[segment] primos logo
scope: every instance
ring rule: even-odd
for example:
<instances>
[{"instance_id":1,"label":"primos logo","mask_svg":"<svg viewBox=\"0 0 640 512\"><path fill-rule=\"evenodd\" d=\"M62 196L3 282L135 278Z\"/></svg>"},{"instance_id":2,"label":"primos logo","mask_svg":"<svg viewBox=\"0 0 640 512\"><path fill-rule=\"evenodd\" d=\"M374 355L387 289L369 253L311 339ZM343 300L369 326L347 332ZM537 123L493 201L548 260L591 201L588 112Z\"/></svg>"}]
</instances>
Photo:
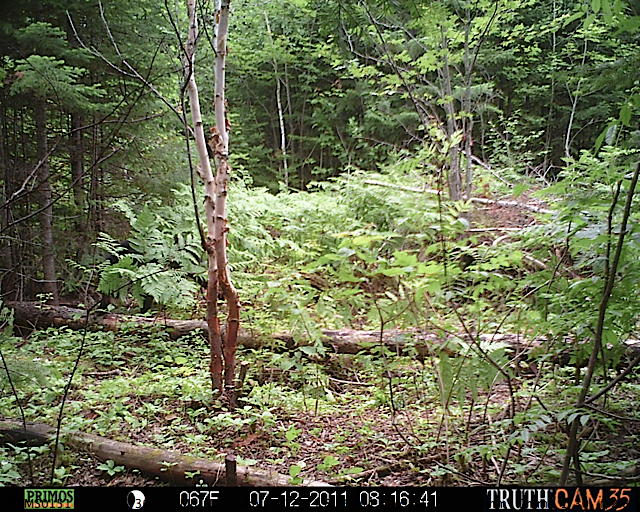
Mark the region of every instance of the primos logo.
<instances>
[{"instance_id":1,"label":"primos logo","mask_svg":"<svg viewBox=\"0 0 640 512\"><path fill-rule=\"evenodd\" d=\"M62 489L24 489L24 509L74 509L74 490Z\"/></svg>"}]
</instances>

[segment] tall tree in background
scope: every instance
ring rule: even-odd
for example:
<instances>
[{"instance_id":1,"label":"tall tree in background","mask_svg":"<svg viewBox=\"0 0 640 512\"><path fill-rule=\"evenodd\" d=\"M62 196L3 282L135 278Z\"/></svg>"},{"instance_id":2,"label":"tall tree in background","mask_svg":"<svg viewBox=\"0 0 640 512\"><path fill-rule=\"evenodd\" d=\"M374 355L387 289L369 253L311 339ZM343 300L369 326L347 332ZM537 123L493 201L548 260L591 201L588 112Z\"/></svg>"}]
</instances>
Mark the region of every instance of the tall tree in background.
<instances>
[{"instance_id":1,"label":"tall tree in background","mask_svg":"<svg viewBox=\"0 0 640 512\"><path fill-rule=\"evenodd\" d=\"M36 141L36 162L33 175L37 177L39 223L44 292L48 294L53 303L59 303L59 294L56 276L52 179L50 167L52 149L49 145L49 116L50 102L55 106L59 117L66 117L69 111L92 110L92 101L103 95L100 87L82 85L80 78L86 73L85 69L65 64L66 60L73 58L78 59L81 52L69 48L61 30L43 22L36 22L18 31L16 39L20 43L24 58L17 61L15 80L11 88L11 93L31 97L33 106Z\"/></svg>"},{"instance_id":2,"label":"tall tree in background","mask_svg":"<svg viewBox=\"0 0 640 512\"><path fill-rule=\"evenodd\" d=\"M167 69L169 59L160 50L167 31L159 11L152 2L131 3L115 0L102 7L96 0L63 2L43 0L7 4L0 29L0 261L0 289L4 300L33 300L41 293L55 294L51 287L54 272L66 277L57 281L57 292L68 299L91 304L95 298L95 274L84 270L95 263L96 250L92 245L100 231L107 231L118 239L128 236L127 221L114 205L118 198L130 198L137 203L167 199L172 184L187 178L183 155L177 150L182 140L174 126L167 122L157 100L135 77L97 57L102 54L113 64L119 58L105 29L105 20L109 19L114 32L120 35L121 48L127 49L129 62L161 88L174 78ZM131 29L131 20L136 18L135 28Z\"/></svg>"},{"instance_id":3,"label":"tall tree in background","mask_svg":"<svg viewBox=\"0 0 640 512\"><path fill-rule=\"evenodd\" d=\"M478 56L489 33L496 30L494 21L509 8L515 7L517 2L406 2L406 9L399 10L384 3L364 0L349 7L342 29L349 44L349 49L356 58L351 63L351 72L355 77L375 78L389 97L394 98L392 113L405 128L412 147L417 145L431 146L434 166L445 171L450 199L459 200L471 193L472 175L474 118L492 94L492 85L478 69ZM413 109L417 122L406 122L406 112Z\"/></svg>"},{"instance_id":4,"label":"tall tree in background","mask_svg":"<svg viewBox=\"0 0 640 512\"><path fill-rule=\"evenodd\" d=\"M272 60L274 70L274 74L276 82L276 96L281 143L280 145L283 164L283 173L285 188L289 188L289 179L287 155L287 151L286 130L284 120L282 101L282 95L281 91L282 87L282 79L279 72L277 59L274 57ZM274 44L273 37L266 8L264 11L265 23L271 46Z\"/></svg>"}]
</instances>

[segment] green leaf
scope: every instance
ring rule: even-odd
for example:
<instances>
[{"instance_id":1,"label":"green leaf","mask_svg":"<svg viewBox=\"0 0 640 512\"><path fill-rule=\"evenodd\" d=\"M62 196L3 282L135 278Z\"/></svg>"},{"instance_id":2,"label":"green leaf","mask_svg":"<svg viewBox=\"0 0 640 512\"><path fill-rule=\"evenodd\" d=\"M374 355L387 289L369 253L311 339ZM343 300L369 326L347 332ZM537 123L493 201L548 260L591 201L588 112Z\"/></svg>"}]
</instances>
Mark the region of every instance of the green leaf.
<instances>
[{"instance_id":1,"label":"green leaf","mask_svg":"<svg viewBox=\"0 0 640 512\"><path fill-rule=\"evenodd\" d=\"M418 274L423 275L434 275L439 274L442 270L442 265L434 263L427 263L429 264L419 263L417 270Z\"/></svg>"},{"instance_id":2,"label":"green leaf","mask_svg":"<svg viewBox=\"0 0 640 512\"><path fill-rule=\"evenodd\" d=\"M588 30L588 29L595 20L596 19L596 15L594 14L590 14L585 20L583 24L583 30Z\"/></svg>"},{"instance_id":3,"label":"green leaf","mask_svg":"<svg viewBox=\"0 0 640 512\"><path fill-rule=\"evenodd\" d=\"M580 18L584 15L584 12L580 11L575 13L566 19L563 24L563 28L565 27L574 21Z\"/></svg>"},{"instance_id":4,"label":"green leaf","mask_svg":"<svg viewBox=\"0 0 640 512\"><path fill-rule=\"evenodd\" d=\"M340 464L340 461L336 459L333 455L328 455L330 456L325 457L322 463L318 464L317 467L318 470L328 470L335 466Z\"/></svg>"},{"instance_id":5,"label":"green leaf","mask_svg":"<svg viewBox=\"0 0 640 512\"><path fill-rule=\"evenodd\" d=\"M301 429L298 429L293 426L292 426L286 431L285 436L288 441L292 441L298 437L302 431Z\"/></svg>"},{"instance_id":6,"label":"green leaf","mask_svg":"<svg viewBox=\"0 0 640 512\"><path fill-rule=\"evenodd\" d=\"M416 266L418 262L416 254L410 254L404 251L395 251L393 254L394 259L392 265L401 267Z\"/></svg>"},{"instance_id":7,"label":"green leaf","mask_svg":"<svg viewBox=\"0 0 640 512\"><path fill-rule=\"evenodd\" d=\"M358 246L368 246L378 237L369 236L365 235L361 235L354 238L352 240L353 245Z\"/></svg>"},{"instance_id":8,"label":"green leaf","mask_svg":"<svg viewBox=\"0 0 640 512\"><path fill-rule=\"evenodd\" d=\"M512 252L509 256L509 260L513 262L521 262L523 257L523 255L522 251L517 250Z\"/></svg>"},{"instance_id":9,"label":"green leaf","mask_svg":"<svg viewBox=\"0 0 640 512\"><path fill-rule=\"evenodd\" d=\"M295 366L295 362L294 362L289 359L284 359L279 362L279 365L283 371L286 371L290 369Z\"/></svg>"},{"instance_id":10,"label":"green leaf","mask_svg":"<svg viewBox=\"0 0 640 512\"><path fill-rule=\"evenodd\" d=\"M352 282L356 283L362 281L362 279L355 276L350 272L347 270L343 268L341 268L338 273L338 278L343 282Z\"/></svg>"},{"instance_id":11,"label":"green leaf","mask_svg":"<svg viewBox=\"0 0 640 512\"><path fill-rule=\"evenodd\" d=\"M594 13L595 14L599 13L601 6L601 0L592 0L592 9Z\"/></svg>"},{"instance_id":12,"label":"green leaf","mask_svg":"<svg viewBox=\"0 0 640 512\"><path fill-rule=\"evenodd\" d=\"M625 126L629 126L631 118L632 112L631 105L630 107L629 103L625 103L622 107L620 111L619 118L621 123Z\"/></svg>"},{"instance_id":13,"label":"green leaf","mask_svg":"<svg viewBox=\"0 0 640 512\"><path fill-rule=\"evenodd\" d=\"M389 269L380 270L379 273L384 275L387 276L392 277L401 275L405 275L407 273L406 269L394 267ZM413 270L412 266L407 268Z\"/></svg>"},{"instance_id":14,"label":"green leaf","mask_svg":"<svg viewBox=\"0 0 640 512\"><path fill-rule=\"evenodd\" d=\"M302 469L300 466L293 464L289 469L289 475L294 478L295 477L301 473Z\"/></svg>"},{"instance_id":15,"label":"green leaf","mask_svg":"<svg viewBox=\"0 0 640 512\"><path fill-rule=\"evenodd\" d=\"M356 254L355 250L351 248L345 247L343 247L338 250L337 254L340 258L345 259Z\"/></svg>"},{"instance_id":16,"label":"green leaf","mask_svg":"<svg viewBox=\"0 0 640 512\"><path fill-rule=\"evenodd\" d=\"M317 348L310 346L304 346L299 348L300 351L308 355L316 355L319 353L318 352Z\"/></svg>"},{"instance_id":17,"label":"green leaf","mask_svg":"<svg viewBox=\"0 0 640 512\"><path fill-rule=\"evenodd\" d=\"M514 187L513 192L514 197L517 198L523 193L527 191L529 189L529 185L528 185L524 183L519 183Z\"/></svg>"}]
</instances>

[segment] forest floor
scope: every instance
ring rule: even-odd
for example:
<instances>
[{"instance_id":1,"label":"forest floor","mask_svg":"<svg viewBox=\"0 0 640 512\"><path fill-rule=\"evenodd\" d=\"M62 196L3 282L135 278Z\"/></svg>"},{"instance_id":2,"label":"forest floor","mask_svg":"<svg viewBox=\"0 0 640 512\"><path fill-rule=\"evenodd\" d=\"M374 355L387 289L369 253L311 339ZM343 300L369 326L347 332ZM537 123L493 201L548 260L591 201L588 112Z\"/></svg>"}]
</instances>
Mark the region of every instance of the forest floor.
<instances>
[{"instance_id":1,"label":"forest floor","mask_svg":"<svg viewBox=\"0 0 640 512\"><path fill-rule=\"evenodd\" d=\"M77 377L67 399L63 427L133 444L140 444L222 462L229 452L238 458L238 463L289 476L293 485L299 478L339 485L399 486L478 485L542 485L556 482L567 438L562 422L551 412L571 408L573 397L556 394L555 380L572 381L574 369L546 366L543 374L515 371L509 382L495 373L488 382L476 381L450 391L449 404L443 407L437 362L370 350L354 355L335 354L315 361L292 351L240 349L239 360L250 363L248 377L238 409L231 411L211 397L206 360L207 346L202 338L194 336L171 341L160 332L143 332L136 326L118 333L90 333ZM627 482L640 482L640 421L629 397L640 394L640 376L636 371L610 393L612 408L583 415L581 421L587 426L581 442L584 476L590 482L615 482L622 474ZM59 368L60 375L51 377L59 393L53 399L46 389L35 389L23 400L29 420L55 424L62 390L76 356L81 334L61 329L35 331L13 354L19 359L33 353L47 366ZM69 486L141 486L166 484L121 466L108 469L90 454L63 450L59 483ZM491 206L475 210L471 220L485 227L526 227L534 221L525 211ZM46 451L34 459L35 479L46 482L51 456ZM26 461L19 464L24 486L28 484ZM596 463L606 465L606 474L591 472ZM491 231L478 237L497 238Z\"/></svg>"},{"instance_id":2,"label":"forest floor","mask_svg":"<svg viewBox=\"0 0 640 512\"><path fill-rule=\"evenodd\" d=\"M268 409L274 423L267 425L258 422L215 430L215 434L198 434L198 424L190 420L183 404L175 403L173 408L169 403L143 428L133 428L134 418L130 416L110 425L111 434L97 431L101 435L134 444L143 444L222 461L226 453L234 453L240 462L287 476L293 463L302 469L300 476L307 480L325 482L333 485L400 486L495 485L495 474L504 473L505 481L542 485L539 469L557 467L561 462L560 455L550 444L543 450L529 450L515 447L504 467L498 451L484 459L466 456L474 452L473 447L487 446L487 423L499 422L507 416L509 390L504 382L491 390L491 395L477 398L483 400L482 406L463 416L445 418L436 402L430 409L427 397L421 397L419 406L408 404L395 412L371 399L350 395L360 387L338 381L333 387L332 404L308 398L301 410L275 406ZM71 469L65 482L67 486L139 486L168 485L155 478L146 477L136 470L121 470L112 476L99 468L100 462L88 453L64 452L62 463ZM582 457L585 462L628 461L639 460L640 454L633 442L640 432L640 421L622 421L619 430L597 429L590 434L593 441ZM553 425L546 428L548 439L560 441L566 436ZM49 457L36 458L36 473L47 474ZM632 480L640 468L627 465L624 473ZM208 410L206 414L215 419L222 411ZM88 418L97 416L87 407L82 409ZM522 477L531 474L532 481L520 480L517 473ZM633 410L611 412L619 417ZM598 477L607 479L606 475L591 474L591 479ZM640 377L632 379L635 386L640 385ZM191 409L205 404L189 404ZM200 441L194 450L194 437ZM138 421L144 421L144 415L138 415ZM229 413L222 412L222 417L229 418ZM133 404L132 410L143 410ZM142 401L145 397L130 397Z\"/></svg>"}]
</instances>

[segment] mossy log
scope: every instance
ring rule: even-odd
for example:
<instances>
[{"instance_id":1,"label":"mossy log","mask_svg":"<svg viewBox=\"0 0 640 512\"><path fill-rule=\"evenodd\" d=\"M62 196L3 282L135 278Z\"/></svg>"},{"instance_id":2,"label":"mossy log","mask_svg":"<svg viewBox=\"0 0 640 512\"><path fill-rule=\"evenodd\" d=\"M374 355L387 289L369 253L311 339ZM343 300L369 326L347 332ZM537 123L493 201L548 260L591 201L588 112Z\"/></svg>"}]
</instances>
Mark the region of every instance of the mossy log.
<instances>
[{"instance_id":1,"label":"mossy log","mask_svg":"<svg viewBox=\"0 0 640 512\"><path fill-rule=\"evenodd\" d=\"M91 434L78 432L67 432L62 437L67 445L79 451L89 452L102 461L113 460L115 464L125 466L130 469L137 469L147 475L159 478L174 485L195 485L200 479L213 486L225 486L227 482L225 464L182 454L178 452L120 442ZM29 438L31 445L41 445L55 440L55 429L47 425L28 422L26 428L21 422L13 420L2 420L0 424L0 444L15 443ZM290 485L288 476L251 467L237 466L235 474L235 482L242 487L277 487ZM304 480L300 485L305 486L328 486L324 482ZM195 477L186 476L193 473L197 473Z\"/></svg>"}]
</instances>

